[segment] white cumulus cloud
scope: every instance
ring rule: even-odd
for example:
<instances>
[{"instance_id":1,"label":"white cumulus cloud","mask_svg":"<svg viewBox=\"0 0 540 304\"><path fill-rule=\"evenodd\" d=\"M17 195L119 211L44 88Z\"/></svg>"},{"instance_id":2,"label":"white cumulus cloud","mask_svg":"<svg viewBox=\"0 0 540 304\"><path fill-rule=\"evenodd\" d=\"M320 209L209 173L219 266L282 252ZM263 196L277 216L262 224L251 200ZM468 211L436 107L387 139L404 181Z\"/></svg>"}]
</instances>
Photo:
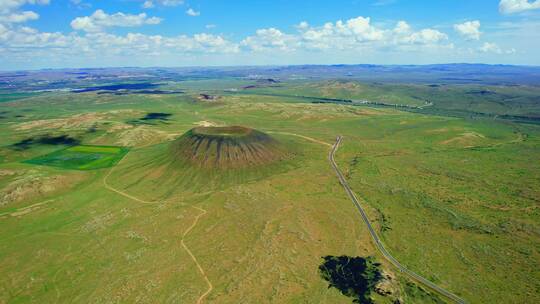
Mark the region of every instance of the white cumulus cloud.
<instances>
[{"instance_id":1,"label":"white cumulus cloud","mask_svg":"<svg viewBox=\"0 0 540 304\"><path fill-rule=\"evenodd\" d=\"M185 2L182 0L157 0L157 3L164 6L176 6L181 5Z\"/></svg>"},{"instance_id":2,"label":"white cumulus cloud","mask_svg":"<svg viewBox=\"0 0 540 304\"><path fill-rule=\"evenodd\" d=\"M399 21L393 31L397 34L406 34L410 33L411 29L410 25L407 22L403 21Z\"/></svg>"},{"instance_id":3,"label":"white cumulus cloud","mask_svg":"<svg viewBox=\"0 0 540 304\"><path fill-rule=\"evenodd\" d=\"M144 0L143 4L142 5L143 8L152 8L156 6L162 6L171 7L178 6L184 4L184 0Z\"/></svg>"},{"instance_id":4,"label":"white cumulus cloud","mask_svg":"<svg viewBox=\"0 0 540 304\"><path fill-rule=\"evenodd\" d=\"M22 6L26 4L33 4L45 5L49 4L50 0L0 0L0 13L6 14L10 12L11 11L15 10Z\"/></svg>"},{"instance_id":5,"label":"white cumulus cloud","mask_svg":"<svg viewBox=\"0 0 540 304\"><path fill-rule=\"evenodd\" d=\"M200 12L193 10L195 9L189 8L186 12L187 15L192 16L199 16L200 14Z\"/></svg>"},{"instance_id":6,"label":"white cumulus cloud","mask_svg":"<svg viewBox=\"0 0 540 304\"><path fill-rule=\"evenodd\" d=\"M228 53L235 53L239 51L239 46L235 43L231 42L220 36L211 34L202 33L200 34L195 34L193 37L194 42L196 43L198 48L203 49L207 52L213 53L217 52Z\"/></svg>"},{"instance_id":7,"label":"white cumulus cloud","mask_svg":"<svg viewBox=\"0 0 540 304\"><path fill-rule=\"evenodd\" d=\"M349 48L360 43L383 40L385 35L384 31L374 26L370 22L370 18L361 16L344 21L339 20L334 23L330 22L324 24L323 26L315 27L310 26L306 23L301 23L298 27L303 45L309 48L322 49L336 48L341 49Z\"/></svg>"},{"instance_id":8,"label":"white cumulus cloud","mask_svg":"<svg viewBox=\"0 0 540 304\"><path fill-rule=\"evenodd\" d=\"M467 21L463 23L459 24L454 24L454 28L456 32L457 32L464 37L469 40L479 40L482 33L480 31L480 21L476 20L472 21Z\"/></svg>"},{"instance_id":9,"label":"white cumulus cloud","mask_svg":"<svg viewBox=\"0 0 540 304\"><path fill-rule=\"evenodd\" d=\"M486 42L478 49L480 52L487 53L506 54L513 54L517 51L513 48L507 50L504 50L496 44L494 43Z\"/></svg>"},{"instance_id":10,"label":"white cumulus cloud","mask_svg":"<svg viewBox=\"0 0 540 304\"><path fill-rule=\"evenodd\" d=\"M372 24L370 18L360 16L344 21L340 20L326 23L321 26L313 26L304 21L296 25L297 33L285 33L276 28L258 29L255 34L246 38L241 42L241 46L256 51L261 51L274 49L287 51L303 49L308 50L352 50L386 48L407 45L410 49L417 45L424 45L435 46L448 39L447 35L437 30L427 28L416 31L405 21L401 21L392 29L381 28Z\"/></svg>"},{"instance_id":11,"label":"white cumulus cloud","mask_svg":"<svg viewBox=\"0 0 540 304\"><path fill-rule=\"evenodd\" d=\"M97 10L90 16L78 17L71 22L71 27L76 30L80 30L88 32L98 32L107 27L132 27L144 25L152 25L159 24L162 20L161 18L153 17L148 17L145 13L137 14L139 15L125 14L120 12L113 14L108 14L101 10Z\"/></svg>"},{"instance_id":12,"label":"white cumulus cloud","mask_svg":"<svg viewBox=\"0 0 540 304\"><path fill-rule=\"evenodd\" d=\"M540 0L528 1L530 0L501 0L499 3L499 11L504 14L509 14L518 13L530 10L539 9L540 9Z\"/></svg>"},{"instance_id":13,"label":"white cumulus cloud","mask_svg":"<svg viewBox=\"0 0 540 304\"><path fill-rule=\"evenodd\" d=\"M14 13L4 16L0 16L0 17L4 23L22 23L26 22L30 20L35 20L39 18L38 14L32 11L26 11L18 13Z\"/></svg>"},{"instance_id":14,"label":"white cumulus cloud","mask_svg":"<svg viewBox=\"0 0 540 304\"><path fill-rule=\"evenodd\" d=\"M250 36L241 41L240 45L254 51L262 51L272 49L278 49L284 51L293 50L298 41L298 38L292 35L286 34L275 28L269 28L265 29L261 29L257 30L255 36Z\"/></svg>"},{"instance_id":15,"label":"white cumulus cloud","mask_svg":"<svg viewBox=\"0 0 540 304\"><path fill-rule=\"evenodd\" d=\"M447 35L437 30L431 29L423 29L413 33L405 37L400 41L405 43L420 44L435 44L443 40L449 39Z\"/></svg>"},{"instance_id":16,"label":"white cumulus cloud","mask_svg":"<svg viewBox=\"0 0 540 304\"><path fill-rule=\"evenodd\" d=\"M29 4L34 5L38 4L41 5L45 5L49 4L49 0L0 0L0 24L3 30L4 36L8 30L12 28L18 24L24 23L28 21L35 20L39 19L40 15L35 12L31 11L20 11L21 6Z\"/></svg>"},{"instance_id":17,"label":"white cumulus cloud","mask_svg":"<svg viewBox=\"0 0 540 304\"><path fill-rule=\"evenodd\" d=\"M394 24L381 23L364 16L319 24L311 24L306 21L299 23L289 30L273 27L259 29L250 35L231 40L226 36L207 33L167 35L151 35L139 33L117 34L106 31L113 27L133 27L159 23L163 20L146 14L108 13L98 9L93 14L72 19L71 26L77 31L55 32L44 32L25 25L24 22L40 17L36 13L22 11L21 6L11 6L9 13L0 13L0 62L13 65L29 63L29 58L45 67L56 61L59 66L68 64L79 65L89 62L105 62L115 64L129 63L134 64L161 62L165 58L170 62L192 63L201 58L215 58L220 60L230 58L277 58L276 63L283 58L314 58L338 61L344 58L352 62L374 56L393 62L398 58L404 61L419 58L462 58L459 52L484 58L511 59L516 51L513 47L523 49L521 44L507 44L505 40L492 35L494 40L464 49L453 44L446 33L434 28L417 27L402 20ZM468 39L476 40L482 35L479 21L473 20L454 25L454 30ZM535 22L527 30L527 37L534 37L536 26ZM163 5L163 1L147 0L156 6ZM39 3L35 1L14 0L20 3ZM214 24L207 24L206 29L214 28ZM515 29L514 23L508 31Z\"/></svg>"},{"instance_id":18,"label":"white cumulus cloud","mask_svg":"<svg viewBox=\"0 0 540 304\"><path fill-rule=\"evenodd\" d=\"M439 43L448 39L448 36L440 31L428 28L419 30L420 31L414 31L408 23L404 21L399 21L392 31L389 34L390 38L387 39L392 40L394 44L399 45L434 45Z\"/></svg>"},{"instance_id":19,"label":"white cumulus cloud","mask_svg":"<svg viewBox=\"0 0 540 304\"><path fill-rule=\"evenodd\" d=\"M155 7L154 3L152 1L148 0L146 1L142 4L142 7L146 9Z\"/></svg>"},{"instance_id":20,"label":"white cumulus cloud","mask_svg":"<svg viewBox=\"0 0 540 304\"><path fill-rule=\"evenodd\" d=\"M300 22L298 25L295 26L299 29L300 29L300 30L309 28L309 23L305 21Z\"/></svg>"},{"instance_id":21,"label":"white cumulus cloud","mask_svg":"<svg viewBox=\"0 0 540 304\"><path fill-rule=\"evenodd\" d=\"M219 54L237 53L239 49L238 44L227 40L221 36L203 33L192 35L194 36L183 35L168 37L157 35L149 35L138 33L129 33L125 35L118 35L102 32L89 32L84 35L74 32L69 34L44 32L28 27L17 27L11 28L0 25L0 51L1 55L8 54L10 62L25 62L29 58L37 58L46 65L62 60L63 64L67 62L77 62L82 59L86 62L93 60L105 61L114 63L125 62L129 58L136 61L149 58L149 54L157 56L166 56L170 58L182 58L188 55Z\"/></svg>"}]
</instances>

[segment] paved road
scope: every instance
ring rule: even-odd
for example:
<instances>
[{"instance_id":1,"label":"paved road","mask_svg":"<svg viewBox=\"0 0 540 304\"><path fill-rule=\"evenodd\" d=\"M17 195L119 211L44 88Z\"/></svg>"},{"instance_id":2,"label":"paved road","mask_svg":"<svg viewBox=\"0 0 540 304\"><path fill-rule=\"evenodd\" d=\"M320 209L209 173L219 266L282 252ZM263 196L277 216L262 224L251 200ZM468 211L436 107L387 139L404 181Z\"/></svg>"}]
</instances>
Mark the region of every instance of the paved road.
<instances>
[{"instance_id":1,"label":"paved road","mask_svg":"<svg viewBox=\"0 0 540 304\"><path fill-rule=\"evenodd\" d=\"M400 272L405 274L416 281L421 283L443 296L457 303L462 304L467 302L456 295L446 290L414 272L408 269L397 261L385 248L374 229L369 220L366 213L359 203L359 201L354 193L350 188L335 161L334 156L342 140L342 136L338 136L336 142L333 146L329 156L329 160L338 177L340 182L362 217L377 248L385 258L397 268Z\"/></svg>"}]
</instances>

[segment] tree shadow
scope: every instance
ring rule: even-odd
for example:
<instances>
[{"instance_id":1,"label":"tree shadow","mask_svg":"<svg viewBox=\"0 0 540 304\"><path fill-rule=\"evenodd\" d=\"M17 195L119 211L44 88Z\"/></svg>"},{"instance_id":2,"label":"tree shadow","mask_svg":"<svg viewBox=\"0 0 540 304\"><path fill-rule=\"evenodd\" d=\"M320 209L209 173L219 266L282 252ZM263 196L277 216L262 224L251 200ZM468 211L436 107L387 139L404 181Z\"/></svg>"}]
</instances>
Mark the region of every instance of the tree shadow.
<instances>
[{"instance_id":1,"label":"tree shadow","mask_svg":"<svg viewBox=\"0 0 540 304\"><path fill-rule=\"evenodd\" d=\"M382 275L380 271L380 264L375 262L373 257L361 258L363 257L335 256L325 256L322 263L319 267L320 276L329 283L329 288L333 287L337 289L344 295L353 298L353 303L361 303L370 304L374 302L370 299L370 295L376 284L382 279Z\"/></svg>"}]
</instances>

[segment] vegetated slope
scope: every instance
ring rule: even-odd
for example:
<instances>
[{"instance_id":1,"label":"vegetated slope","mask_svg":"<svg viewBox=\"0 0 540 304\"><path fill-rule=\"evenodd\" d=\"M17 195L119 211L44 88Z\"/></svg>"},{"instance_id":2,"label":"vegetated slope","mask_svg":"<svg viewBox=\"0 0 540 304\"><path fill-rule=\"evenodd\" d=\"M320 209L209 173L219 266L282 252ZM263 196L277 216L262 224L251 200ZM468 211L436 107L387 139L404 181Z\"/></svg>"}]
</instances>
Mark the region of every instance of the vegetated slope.
<instances>
[{"instance_id":1,"label":"vegetated slope","mask_svg":"<svg viewBox=\"0 0 540 304\"><path fill-rule=\"evenodd\" d=\"M190 192L210 191L261 179L271 175L285 172L298 165L300 152L288 138L277 140L262 132L248 128L235 126L236 127L198 127L188 131L174 142L165 143L132 152L126 161L120 164L111 175L111 182L118 187L149 198L165 197L175 193Z\"/></svg>"},{"instance_id":2,"label":"vegetated slope","mask_svg":"<svg viewBox=\"0 0 540 304\"><path fill-rule=\"evenodd\" d=\"M175 162L187 162L197 167L211 169L221 169L242 168L263 165L285 158L287 154L284 148L274 139L270 136L259 131L248 128L237 126L229 127L198 127L191 130L186 133L180 138L171 144L171 155Z\"/></svg>"}]
</instances>

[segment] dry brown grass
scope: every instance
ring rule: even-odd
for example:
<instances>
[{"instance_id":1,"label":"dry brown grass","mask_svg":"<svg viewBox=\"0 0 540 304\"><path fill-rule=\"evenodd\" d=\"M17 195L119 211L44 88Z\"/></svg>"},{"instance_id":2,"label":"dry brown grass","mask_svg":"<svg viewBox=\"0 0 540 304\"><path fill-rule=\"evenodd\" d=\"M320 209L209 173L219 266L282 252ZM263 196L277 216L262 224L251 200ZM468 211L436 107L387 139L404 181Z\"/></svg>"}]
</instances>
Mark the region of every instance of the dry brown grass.
<instances>
[{"instance_id":1,"label":"dry brown grass","mask_svg":"<svg viewBox=\"0 0 540 304\"><path fill-rule=\"evenodd\" d=\"M30 201L41 198L60 190L68 188L72 186L84 178L81 174L60 175L46 176L45 175L33 170L21 170L11 174L11 176L15 176L4 188L0 190L0 206L25 201Z\"/></svg>"},{"instance_id":2,"label":"dry brown grass","mask_svg":"<svg viewBox=\"0 0 540 304\"><path fill-rule=\"evenodd\" d=\"M120 132L117 136L116 144L123 146L139 146L154 142L160 142L169 138L170 138L169 134L166 132L150 128L146 126L137 126Z\"/></svg>"},{"instance_id":3,"label":"dry brown grass","mask_svg":"<svg viewBox=\"0 0 540 304\"><path fill-rule=\"evenodd\" d=\"M338 106L327 104L313 104L291 103L277 103L267 102L250 103L248 98L254 98L250 96L235 97L235 103L228 103L225 111L232 113L261 112L266 112L275 119L284 120L307 121L327 121L338 118L356 118L362 116L368 116L388 114L386 110L363 108L348 106Z\"/></svg>"},{"instance_id":4,"label":"dry brown grass","mask_svg":"<svg viewBox=\"0 0 540 304\"><path fill-rule=\"evenodd\" d=\"M24 131L39 129L57 129L62 130L85 129L89 128L95 125L95 123L103 122L105 120L112 119L124 116L129 116L136 117L142 115L144 112L133 110L112 110L114 111L100 112L96 112L73 115L63 118L36 120L21 123L14 125L15 130Z\"/></svg>"},{"instance_id":5,"label":"dry brown grass","mask_svg":"<svg viewBox=\"0 0 540 304\"><path fill-rule=\"evenodd\" d=\"M456 145L466 147L472 147L478 144L479 144L481 139L485 139L485 136L477 132L473 132L471 131L469 132L465 132L457 136L444 141L440 142L440 144L447 145Z\"/></svg>"}]
</instances>

